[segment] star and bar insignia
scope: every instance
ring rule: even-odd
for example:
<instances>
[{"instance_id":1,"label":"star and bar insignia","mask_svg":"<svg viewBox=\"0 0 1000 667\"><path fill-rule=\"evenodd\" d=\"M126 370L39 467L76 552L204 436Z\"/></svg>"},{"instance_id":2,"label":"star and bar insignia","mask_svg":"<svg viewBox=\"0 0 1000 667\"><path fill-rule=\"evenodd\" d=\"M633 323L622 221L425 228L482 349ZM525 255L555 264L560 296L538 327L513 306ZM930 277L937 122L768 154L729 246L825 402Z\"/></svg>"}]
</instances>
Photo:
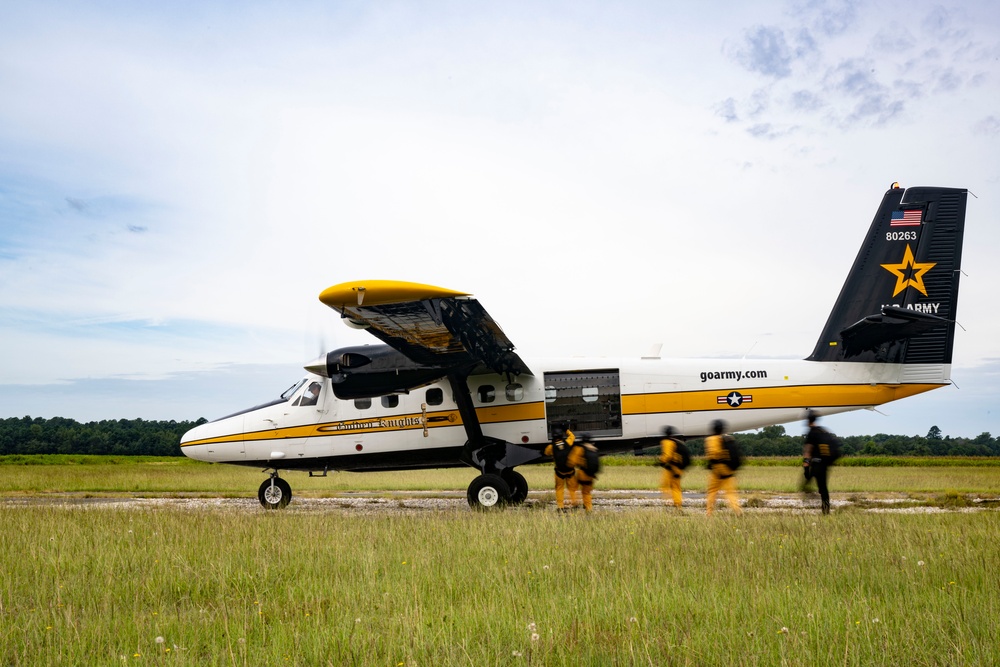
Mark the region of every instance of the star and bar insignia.
<instances>
[{"instance_id":1,"label":"star and bar insignia","mask_svg":"<svg viewBox=\"0 0 1000 667\"><path fill-rule=\"evenodd\" d=\"M731 407L739 407L745 403L751 403L753 400L751 395L743 395L739 392L733 391L725 396L717 396L717 404L725 404Z\"/></svg>"}]
</instances>

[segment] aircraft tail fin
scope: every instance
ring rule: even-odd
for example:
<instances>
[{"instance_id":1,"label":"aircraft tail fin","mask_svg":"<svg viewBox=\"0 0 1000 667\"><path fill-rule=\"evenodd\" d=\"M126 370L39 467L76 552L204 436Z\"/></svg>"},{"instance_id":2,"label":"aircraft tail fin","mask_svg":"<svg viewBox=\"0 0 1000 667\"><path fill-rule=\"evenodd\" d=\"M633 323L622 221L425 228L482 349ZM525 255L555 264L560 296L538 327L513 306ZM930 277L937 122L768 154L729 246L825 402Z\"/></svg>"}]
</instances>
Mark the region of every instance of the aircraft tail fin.
<instances>
[{"instance_id":1,"label":"aircraft tail fin","mask_svg":"<svg viewBox=\"0 0 1000 667\"><path fill-rule=\"evenodd\" d=\"M951 364L952 357L967 196L967 189L932 187L899 188L895 183L885 194L862 246L812 354L807 360L923 364Z\"/></svg>"}]
</instances>

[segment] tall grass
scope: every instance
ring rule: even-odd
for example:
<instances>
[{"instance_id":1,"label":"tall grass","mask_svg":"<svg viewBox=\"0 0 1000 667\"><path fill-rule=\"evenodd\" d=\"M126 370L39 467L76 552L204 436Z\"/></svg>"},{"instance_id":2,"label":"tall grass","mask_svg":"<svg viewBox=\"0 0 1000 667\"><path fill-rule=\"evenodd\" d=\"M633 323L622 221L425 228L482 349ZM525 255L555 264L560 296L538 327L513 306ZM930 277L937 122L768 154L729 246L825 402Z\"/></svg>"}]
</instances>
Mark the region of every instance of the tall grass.
<instances>
[{"instance_id":1,"label":"tall grass","mask_svg":"<svg viewBox=\"0 0 1000 667\"><path fill-rule=\"evenodd\" d=\"M0 545L0 660L6 665L597 665L620 664L685 665L981 665L1000 664L998 514L896 515L746 515L738 520L723 510L714 518L648 510L580 516L523 508L502 513L448 512L413 516L211 511L190 512L169 508L122 510L0 505L4 537Z\"/></svg>"}]
</instances>

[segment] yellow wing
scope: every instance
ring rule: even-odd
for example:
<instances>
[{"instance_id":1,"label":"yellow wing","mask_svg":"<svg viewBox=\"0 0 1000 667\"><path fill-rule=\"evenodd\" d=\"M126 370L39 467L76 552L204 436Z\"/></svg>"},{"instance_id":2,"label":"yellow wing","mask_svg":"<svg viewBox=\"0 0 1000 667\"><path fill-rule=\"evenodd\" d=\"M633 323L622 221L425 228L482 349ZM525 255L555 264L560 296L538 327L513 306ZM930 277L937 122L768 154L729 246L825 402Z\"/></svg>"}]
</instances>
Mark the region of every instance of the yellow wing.
<instances>
[{"instance_id":1,"label":"yellow wing","mask_svg":"<svg viewBox=\"0 0 1000 667\"><path fill-rule=\"evenodd\" d=\"M514 352L514 346L477 300L466 293L424 284L396 281L373 280L343 283L329 287L320 294L321 302L339 312L353 326L367 328L373 335L418 363L442 367L483 366L501 374L531 374L530 370Z\"/></svg>"}]
</instances>

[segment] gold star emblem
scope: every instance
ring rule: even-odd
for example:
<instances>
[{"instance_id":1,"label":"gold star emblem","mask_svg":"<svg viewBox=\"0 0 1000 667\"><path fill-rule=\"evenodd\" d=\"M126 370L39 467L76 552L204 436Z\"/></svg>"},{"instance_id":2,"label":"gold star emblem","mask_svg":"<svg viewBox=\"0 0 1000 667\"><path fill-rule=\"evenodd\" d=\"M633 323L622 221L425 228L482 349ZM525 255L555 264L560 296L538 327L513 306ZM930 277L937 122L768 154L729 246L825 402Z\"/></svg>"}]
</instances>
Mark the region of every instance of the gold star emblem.
<instances>
[{"instance_id":1,"label":"gold star emblem","mask_svg":"<svg viewBox=\"0 0 1000 667\"><path fill-rule=\"evenodd\" d=\"M912 286L926 297L927 293L922 276L937 264L931 262L923 263L915 263L911 246L907 244L902 262L898 264L881 264L882 268L895 275L897 280L893 294L893 298L907 287Z\"/></svg>"}]
</instances>

